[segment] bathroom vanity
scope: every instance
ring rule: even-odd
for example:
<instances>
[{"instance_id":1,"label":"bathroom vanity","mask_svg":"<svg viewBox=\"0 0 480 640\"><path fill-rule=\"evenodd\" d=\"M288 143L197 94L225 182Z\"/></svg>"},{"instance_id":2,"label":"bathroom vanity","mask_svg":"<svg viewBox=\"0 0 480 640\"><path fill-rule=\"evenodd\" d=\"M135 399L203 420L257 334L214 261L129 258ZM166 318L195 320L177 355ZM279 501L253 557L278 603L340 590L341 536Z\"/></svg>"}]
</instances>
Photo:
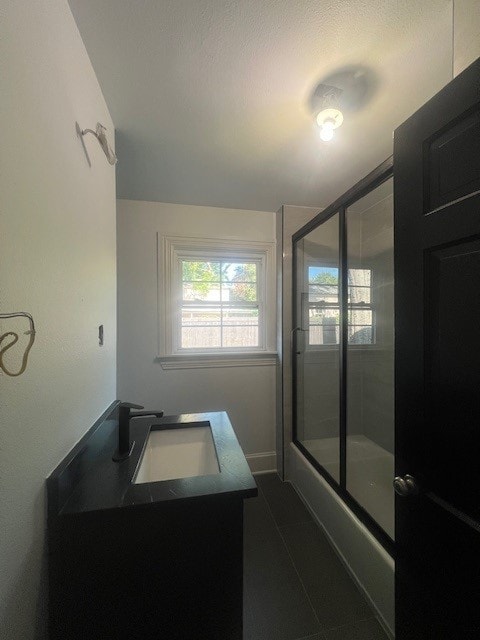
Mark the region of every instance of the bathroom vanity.
<instances>
[{"instance_id":1,"label":"bathroom vanity","mask_svg":"<svg viewBox=\"0 0 480 640\"><path fill-rule=\"evenodd\" d=\"M256 485L226 413L221 412L138 419L130 429L135 444L132 455L121 463L112 462L118 427L118 403L114 403L48 479L49 531L50 631L52 639L154 639L183 640L201 638L212 640L242 640L243 542L243 500L257 495Z\"/></svg>"}]
</instances>

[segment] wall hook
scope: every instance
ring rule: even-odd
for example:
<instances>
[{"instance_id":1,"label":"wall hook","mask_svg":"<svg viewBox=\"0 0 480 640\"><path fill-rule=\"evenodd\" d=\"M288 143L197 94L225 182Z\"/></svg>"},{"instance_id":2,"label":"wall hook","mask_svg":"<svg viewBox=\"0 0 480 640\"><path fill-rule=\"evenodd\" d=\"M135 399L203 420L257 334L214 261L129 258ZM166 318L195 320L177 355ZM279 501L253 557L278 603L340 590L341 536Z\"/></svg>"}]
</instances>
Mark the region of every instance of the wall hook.
<instances>
[{"instance_id":1,"label":"wall hook","mask_svg":"<svg viewBox=\"0 0 480 640\"><path fill-rule=\"evenodd\" d=\"M4 313L0 314L0 319L20 317L25 317L29 320L30 326L29 331L25 331L25 335L29 335L29 341L27 346L25 349L20 370L15 373L12 372L7 369L3 361L4 354L18 342L19 338L18 333L11 331L7 332L0 336L0 369L7 375L11 377L17 377L24 373L27 366L28 358L31 349L34 343L36 332L33 317L28 312L13 312L11 313ZM5 346L1 347L2 342L11 335L11 339Z\"/></svg>"}]
</instances>

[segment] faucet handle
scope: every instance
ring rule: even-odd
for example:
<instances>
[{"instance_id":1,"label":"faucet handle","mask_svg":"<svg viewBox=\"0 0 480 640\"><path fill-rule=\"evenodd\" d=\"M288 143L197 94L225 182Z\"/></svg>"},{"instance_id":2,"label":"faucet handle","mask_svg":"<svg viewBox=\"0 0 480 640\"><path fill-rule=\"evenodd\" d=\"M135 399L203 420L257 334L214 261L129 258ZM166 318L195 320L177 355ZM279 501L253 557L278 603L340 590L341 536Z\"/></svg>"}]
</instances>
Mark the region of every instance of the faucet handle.
<instances>
[{"instance_id":1,"label":"faucet handle","mask_svg":"<svg viewBox=\"0 0 480 640\"><path fill-rule=\"evenodd\" d=\"M125 402L121 402L120 405L121 408L135 409L139 409L138 410L145 408L143 406L131 403Z\"/></svg>"}]
</instances>

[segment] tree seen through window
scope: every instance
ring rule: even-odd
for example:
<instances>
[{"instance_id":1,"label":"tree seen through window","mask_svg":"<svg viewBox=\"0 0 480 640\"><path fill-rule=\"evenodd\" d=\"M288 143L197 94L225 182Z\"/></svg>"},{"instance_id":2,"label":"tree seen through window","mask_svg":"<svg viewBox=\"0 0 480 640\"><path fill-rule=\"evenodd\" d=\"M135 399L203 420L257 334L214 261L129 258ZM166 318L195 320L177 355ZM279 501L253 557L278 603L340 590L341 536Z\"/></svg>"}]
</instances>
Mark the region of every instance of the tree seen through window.
<instances>
[{"instance_id":1,"label":"tree seen through window","mask_svg":"<svg viewBox=\"0 0 480 640\"><path fill-rule=\"evenodd\" d=\"M334 344L339 344L340 332L339 281L339 268L311 265L308 268L308 301L306 310L308 314L308 342L310 346ZM373 344L374 340L373 321L373 313L371 295L371 269L348 269L348 343L353 344Z\"/></svg>"},{"instance_id":2,"label":"tree seen through window","mask_svg":"<svg viewBox=\"0 0 480 640\"><path fill-rule=\"evenodd\" d=\"M259 341L258 262L251 261L203 260L183 259L181 263L182 271L181 348L204 349L258 347Z\"/></svg>"}]
</instances>

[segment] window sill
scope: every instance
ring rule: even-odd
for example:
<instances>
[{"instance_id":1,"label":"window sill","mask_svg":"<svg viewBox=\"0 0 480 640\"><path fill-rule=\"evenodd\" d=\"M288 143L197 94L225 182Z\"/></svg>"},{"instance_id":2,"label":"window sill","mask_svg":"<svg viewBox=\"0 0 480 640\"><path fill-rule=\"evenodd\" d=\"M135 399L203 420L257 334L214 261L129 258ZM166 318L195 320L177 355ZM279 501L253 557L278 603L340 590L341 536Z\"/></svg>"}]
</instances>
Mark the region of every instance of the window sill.
<instances>
[{"instance_id":1,"label":"window sill","mask_svg":"<svg viewBox=\"0 0 480 640\"><path fill-rule=\"evenodd\" d=\"M197 354L166 356L159 356L156 358L164 370L206 368L238 367L267 366L274 366L277 362L277 356L276 352L262 352L260 353Z\"/></svg>"}]
</instances>

